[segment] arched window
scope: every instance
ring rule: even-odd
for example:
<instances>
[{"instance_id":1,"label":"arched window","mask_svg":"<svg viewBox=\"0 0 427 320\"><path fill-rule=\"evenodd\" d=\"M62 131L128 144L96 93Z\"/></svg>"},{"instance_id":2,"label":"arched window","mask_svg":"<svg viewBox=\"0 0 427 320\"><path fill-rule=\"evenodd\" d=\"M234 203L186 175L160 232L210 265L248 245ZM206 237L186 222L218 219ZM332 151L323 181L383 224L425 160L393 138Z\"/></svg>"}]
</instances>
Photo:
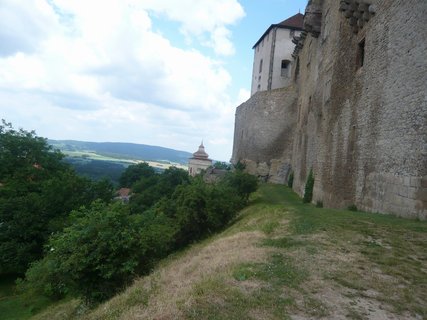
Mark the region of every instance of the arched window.
<instances>
[{"instance_id":1,"label":"arched window","mask_svg":"<svg viewBox=\"0 0 427 320\"><path fill-rule=\"evenodd\" d=\"M288 77L289 72L290 60L282 60L281 63L281 76L284 77Z\"/></svg>"},{"instance_id":2,"label":"arched window","mask_svg":"<svg viewBox=\"0 0 427 320\"><path fill-rule=\"evenodd\" d=\"M259 73L263 72L262 71L263 59L261 59L260 62L259 69Z\"/></svg>"}]
</instances>

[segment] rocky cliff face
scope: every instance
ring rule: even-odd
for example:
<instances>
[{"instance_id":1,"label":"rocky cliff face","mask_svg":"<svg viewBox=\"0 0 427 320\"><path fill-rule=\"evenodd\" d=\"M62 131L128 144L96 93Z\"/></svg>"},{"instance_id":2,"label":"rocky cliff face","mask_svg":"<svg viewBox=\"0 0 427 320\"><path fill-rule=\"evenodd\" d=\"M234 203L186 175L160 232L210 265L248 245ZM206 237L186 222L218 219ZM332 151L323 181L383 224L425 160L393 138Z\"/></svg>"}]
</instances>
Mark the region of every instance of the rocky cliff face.
<instances>
[{"instance_id":1,"label":"rocky cliff face","mask_svg":"<svg viewBox=\"0 0 427 320\"><path fill-rule=\"evenodd\" d=\"M344 207L355 205L362 210L397 214L401 216L427 218L427 61L424 56L427 50L425 17L427 13L427 4L426 0L360 1L313 0L309 2L306 25L308 30L300 39L295 39L298 44L293 65L293 84L287 88L257 94L237 109L233 155L233 161L246 161L248 170L270 181L284 183L290 171L294 171L294 190L302 195L308 173L312 167L315 175L314 202L321 201L327 207Z\"/></svg>"}]
</instances>

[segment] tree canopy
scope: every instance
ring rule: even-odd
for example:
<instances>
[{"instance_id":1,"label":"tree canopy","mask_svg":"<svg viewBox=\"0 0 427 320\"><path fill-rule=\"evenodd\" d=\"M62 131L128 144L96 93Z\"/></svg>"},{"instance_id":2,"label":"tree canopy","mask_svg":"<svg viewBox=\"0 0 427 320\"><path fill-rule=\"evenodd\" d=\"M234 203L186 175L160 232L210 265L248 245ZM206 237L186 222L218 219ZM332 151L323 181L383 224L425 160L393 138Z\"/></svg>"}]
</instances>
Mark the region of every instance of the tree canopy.
<instances>
[{"instance_id":1,"label":"tree canopy","mask_svg":"<svg viewBox=\"0 0 427 320\"><path fill-rule=\"evenodd\" d=\"M3 120L0 130L0 274L11 273L23 273L31 262L41 257L43 253L43 246L51 234L60 231L67 222L67 218L70 211L84 205L90 204L94 200L100 198L108 202L112 197L112 186L104 181L94 183L87 179L77 176L69 166L62 162L63 155L49 146L46 139L37 136L33 131L29 132L22 129L16 130L11 125Z\"/></svg>"}]
</instances>

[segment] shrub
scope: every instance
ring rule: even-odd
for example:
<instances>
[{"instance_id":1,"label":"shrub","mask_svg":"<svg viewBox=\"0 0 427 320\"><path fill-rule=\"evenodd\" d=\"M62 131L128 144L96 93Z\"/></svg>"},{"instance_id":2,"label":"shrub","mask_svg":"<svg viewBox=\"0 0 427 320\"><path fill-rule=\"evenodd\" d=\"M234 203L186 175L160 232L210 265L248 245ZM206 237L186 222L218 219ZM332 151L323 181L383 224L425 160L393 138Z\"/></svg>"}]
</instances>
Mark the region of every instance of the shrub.
<instances>
[{"instance_id":1,"label":"shrub","mask_svg":"<svg viewBox=\"0 0 427 320\"><path fill-rule=\"evenodd\" d=\"M254 176L244 172L240 170L236 170L233 172L227 174L221 182L221 183L226 185L234 190L238 194L236 195L240 196L246 203L250 195L253 192L257 190L258 186L258 179Z\"/></svg>"},{"instance_id":2,"label":"shrub","mask_svg":"<svg viewBox=\"0 0 427 320\"><path fill-rule=\"evenodd\" d=\"M348 206L348 210L353 211L358 211L358 209L356 205L352 204L353 205Z\"/></svg>"},{"instance_id":3,"label":"shrub","mask_svg":"<svg viewBox=\"0 0 427 320\"><path fill-rule=\"evenodd\" d=\"M316 207L319 208L323 208L323 202L321 201L317 201L316 203Z\"/></svg>"},{"instance_id":4,"label":"shrub","mask_svg":"<svg viewBox=\"0 0 427 320\"><path fill-rule=\"evenodd\" d=\"M53 236L49 241L47 254L43 260L33 265L27 272L28 286L39 287L37 277L43 277L44 286L43 292L49 296L62 294L68 291L72 291L82 296L89 302L103 300L113 295L133 278L131 277L141 264L141 260L148 248L142 243L140 233L141 223L137 216L131 216L124 205L117 203L109 206L97 200L87 209L83 208L72 212L73 224L61 233ZM61 275L58 282L57 274ZM63 288L64 284L68 288Z\"/></svg>"},{"instance_id":5,"label":"shrub","mask_svg":"<svg viewBox=\"0 0 427 320\"><path fill-rule=\"evenodd\" d=\"M303 201L305 203L310 203L312 200L313 195L314 179L314 175L312 169L311 169L307 178L305 186Z\"/></svg>"},{"instance_id":6,"label":"shrub","mask_svg":"<svg viewBox=\"0 0 427 320\"><path fill-rule=\"evenodd\" d=\"M293 187L294 175L293 171L291 171L288 178L288 183L287 183L289 188L292 188Z\"/></svg>"}]
</instances>

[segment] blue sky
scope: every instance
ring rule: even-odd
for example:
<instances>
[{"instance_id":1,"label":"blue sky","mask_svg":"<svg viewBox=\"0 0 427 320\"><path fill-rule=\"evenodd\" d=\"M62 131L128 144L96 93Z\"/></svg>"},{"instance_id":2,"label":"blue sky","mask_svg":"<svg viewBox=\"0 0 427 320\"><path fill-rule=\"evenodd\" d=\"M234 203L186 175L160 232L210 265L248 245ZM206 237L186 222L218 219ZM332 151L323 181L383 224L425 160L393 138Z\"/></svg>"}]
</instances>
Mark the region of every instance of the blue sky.
<instances>
[{"instance_id":1,"label":"blue sky","mask_svg":"<svg viewBox=\"0 0 427 320\"><path fill-rule=\"evenodd\" d=\"M249 97L253 55L252 46L270 24L279 22L305 9L306 0L241 0L1 0L0 8L0 117L12 122L14 126L36 131L38 135L54 139L70 139L90 141L109 141L130 142L156 145L194 152L202 139L211 158L228 161L231 157L235 108Z\"/></svg>"}]
</instances>

